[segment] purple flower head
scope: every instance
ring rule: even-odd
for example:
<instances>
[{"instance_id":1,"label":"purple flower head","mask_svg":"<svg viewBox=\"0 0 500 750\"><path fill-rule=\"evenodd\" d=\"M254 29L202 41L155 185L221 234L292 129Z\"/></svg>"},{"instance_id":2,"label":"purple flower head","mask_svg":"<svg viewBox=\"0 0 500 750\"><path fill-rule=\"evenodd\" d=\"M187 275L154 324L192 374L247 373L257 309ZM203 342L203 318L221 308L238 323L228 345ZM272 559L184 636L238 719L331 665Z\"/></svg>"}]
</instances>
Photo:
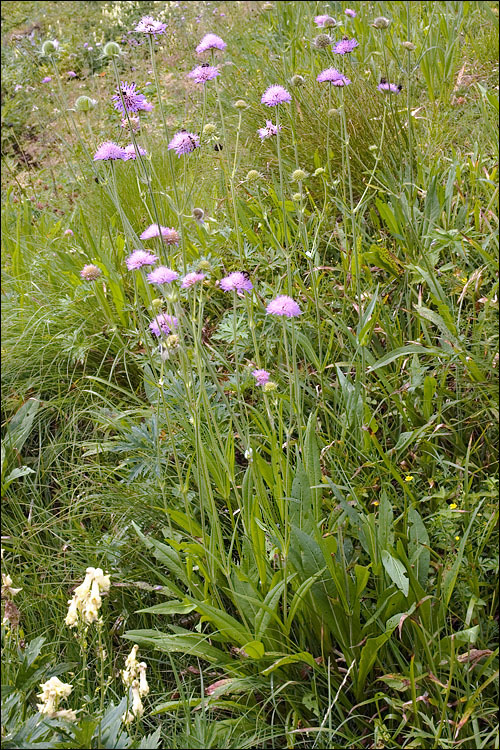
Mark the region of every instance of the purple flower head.
<instances>
[{"instance_id":1,"label":"purple flower head","mask_svg":"<svg viewBox=\"0 0 500 750\"><path fill-rule=\"evenodd\" d=\"M101 276L102 272L100 268L93 264L84 265L80 273L81 278L86 281L93 281L97 279Z\"/></svg>"},{"instance_id":2,"label":"purple flower head","mask_svg":"<svg viewBox=\"0 0 500 750\"><path fill-rule=\"evenodd\" d=\"M260 102L268 106L274 106L278 105L282 103L287 103L291 102L291 96L289 92L283 87L279 85L272 85L265 91Z\"/></svg>"},{"instance_id":3,"label":"purple flower head","mask_svg":"<svg viewBox=\"0 0 500 750\"><path fill-rule=\"evenodd\" d=\"M162 333L166 335L170 334L172 330L178 326L178 318L162 313L157 316L150 322L149 327L153 334L159 337Z\"/></svg>"},{"instance_id":4,"label":"purple flower head","mask_svg":"<svg viewBox=\"0 0 500 750\"><path fill-rule=\"evenodd\" d=\"M259 137L263 140L272 136L277 135L278 130L277 126L273 124L271 120L266 120L266 126L258 129ZM283 126L279 125L279 130L281 130Z\"/></svg>"},{"instance_id":5,"label":"purple flower head","mask_svg":"<svg viewBox=\"0 0 500 750\"><path fill-rule=\"evenodd\" d=\"M314 21L319 28L323 28L326 25L330 26L334 26L335 22L333 18L328 15L319 15L314 18Z\"/></svg>"},{"instance_id":6,"label":"purple flower head","mask_svg":"<svg viewBox=\"0 0 500 750\"><path fill-rule=\"evenodd\" d=\"M93 158L94 161L101 160L110 160L125 159L125 153L124 149L119 146L115 143L111 141L106 141L100 145L95 154Z\"/></svg>"},{"instance_id":7,"label":"purple flower head","mask_svg":"<svg viewBox=\"0 0 500 750\"><path fill-rule=\"evenodd\" d=\"M290 297L285 295L281 295L274 299L267 305L266 312L268 314L280 316L293 317L299 316L301 312L299 305Z\"/></svg>"},{"instance_id":8,"label":"purple flower head","mask_svg":"<svg viewBox=\"0 0 500 750\"><path fill-rule=\"evenodd\" d=\"M332 51L336 54L343 55L347 53L351 53L355 48L359 46L358 42L354 38L349 40L346 36L345 38L338 42L333 46Z\"/></svg>"},{"instance_id":9,"label":"purple flower head","mask_svg":"<svg viewBox=\"0 0 500 750\"><path fill-rule=\"evenodd\" d=\"M126 110L130 113L136 113L140 111L152 111L153 105L148 102L147 101L143 94L139 94L136 90L136 83L120 82L120 89L116 89L117 93L111 98L114 103L115 109L125 114Z\"/></svg>"},{"instance_id":10,"label":"purple flower head","mask_svg":"<svg viewBox=\"0 0 500 750\"><path fill-rule=\"evenodd\" d=\"M270 378L270 373L263 369L255 369L252 373L256 380L257 385L264 386L268 382Z\"/></svg>"},{"instance_id":11,"label":"purple flower head","mask_svg":"<svg viewBox=\"0 0 500 750\"><path fill-rule=\"evenodd\" d=\"M47 76L42 79L42 83L48 83L52 81L52 77L51 76Z\"/></svg>"},{"instance_id":12,"label":"purple flower head","mask_svg":"<svg viewBox=\"0 0 500 750\"><path fill-rule=\"evenodd\" d=\"M14 88L14 92L20 92L18 91L23 90L23 86L20 84L16 84L16 86Z\"/></svg>"},{"instance_id":13,"label":"purple flower head","mask_svg":"<svg viewBox=\"0 0 500 750\"><path fill-rule=\"evenodd\" d=\"M144 16L139 22L135 28L136 32L149 34L153 35L162 34L166 33L167 25L161 22L156 20L150 16Z\"/></svg>"},{"instance_id":14,"label":"purple flower head","mask_svg":"<svg viewBox=\"0 0 500 750\"><path fill-rule=\"evenodd\" d=\"M203 84L213 79L219 75L219 71L217 67L208 65L201 65L195 67L191 72L187 74L187 78L192 78L196 83Z\"/></svg>"},{"instance_id":15,"label":"purple flower head","mask_svg":"<svg viewBox=\"0 0 500 750\"><path fill-rule=\"evenodd\" d=\"M252 290L253 285L246 273L240 272L233 272L220 281L220 288L224 291L236 291L241 297L244 291L245 292Z\"/></svg>"},{"instance_id":16,"label":"purple flower head","mask_svg":"<svg viewBox=\"0 0 500 750\"><path fill-rule=\"evenodd\" d=\"M397 85L393 83L389 83L385 78L381 78L379 85L377 87L378 90L383 92L399 94L402 89L402 84Z\"/></svg>"},{"instance_id":17,"label":"purple flower head","mask_svg":"<svg viewBox=\"0 0 500 750\"><path fill-rule=\"evenodd\" d=\"M179 233L173 228L163 227L156 224L152 224L140 235L140 239L143 240L151 239L160 236L160 233L167 245L178 245L180 238Z\"/></svg>"},{"instance_id":18,"label":"purple flower head","mask_svg":"<svg viewBox=\"0 0 500 750\"><path fill-rule=\"evenodd\" d=\"M187 274L183 279L181 284L181 288L188 288L201 281L207 276L203 273L193 272Z\"/></svg>"},{"instance_id":19,"label":"purple flower head","mask_svg":"<svg viewBox=\"0 0 500 750\"><path fill-rule=\"evenodd\" d=\"M76 72L72 71L67 71L66 76L67 74L68 78L76 78L77 76Z\"/></svg>"},{"instance_id":20,"label":"purple flower head","mask_svg":"<svg viewBox=\"0 0 500 750\"><path fill-rule=\"evenodd\" d=\"M73 236L74 234L74 232L69 228L68 228L64 231L64 235L67 236Z\"/></svg>"},{"instance_id":21,"label":"purple flower head","mask_svg":"<svg viewBox=\"0 0 500 750\"><path fill-rule=\"evenodd\" d=\"M179 278L179 274L176 272L165 266L160 266L147 275L147 279L149 283L154 284L168 284L174 281Z\"/></svg>"},{"instance_id":22,"label":"purple flower head","mask_svg":"<svg viewBox=\"0 0 500 750\"><path fill-rule=\"evenodd\" d=\"M330 82L332 85L340 87L351 84L351 81L337 70L334 68L329 68L322 71L317 77L317 82Z\"/></svg>"},{"instance_id":23,"label":"purple flower head","mask_svg":"<svg viewBox=\"0 0 500 750\"><path fill-rule=\"evenodd\" d=\"M355 18L357 15L357 13L353 10L349 8L346 8L344 11L345 15L346 15L351 18Z\"/></svg>"},{"instance_id":24,"label":"purple flower head","mask_svg":"<svg viewBox=\"0 0 500 750\"><path fill-rule=\"evenodd\" d=\"M179 157L193 151L200 146L200 142L198 136L195 134L182 130L175 134L168 145L168 149L175 151Z\"/></svg>"},{"instance_id":25,"label":"purple flower head","mask_svg":"<svg viewBox=\"0 0 500 750\"><path fill-rule=\"evenodd\" d=\"M206 34L196 48L196 53L201 54L210 49L214 49L223 50L227 47L226 43L218 36L214 34Z\"/></svg>"},{"instance_id":26,"label":"purple flower head","mask_svg":"<svg viewBox=\"0 0 500 750\"><path fill-rule=\"evenodd\" d=\"M138 249L136 250L125 260L128 270L136 270L144 266L151 265L158 261L158 257L151 253L150 252Z\"/></svg>"},{"instance_id":27,"label":"purple flower head","mask_svg":"<svg viewBox=\"0 0 500 750\"><path fill-rule=\"evenodd\" d=\"M133 143L125 146L124 152L126 155L124 158L124 160L136 159L136 155L137 156L134 144ZM140 156L146 156L148 151L138 146L138 151Z\"/></svg>"}]
</instances>

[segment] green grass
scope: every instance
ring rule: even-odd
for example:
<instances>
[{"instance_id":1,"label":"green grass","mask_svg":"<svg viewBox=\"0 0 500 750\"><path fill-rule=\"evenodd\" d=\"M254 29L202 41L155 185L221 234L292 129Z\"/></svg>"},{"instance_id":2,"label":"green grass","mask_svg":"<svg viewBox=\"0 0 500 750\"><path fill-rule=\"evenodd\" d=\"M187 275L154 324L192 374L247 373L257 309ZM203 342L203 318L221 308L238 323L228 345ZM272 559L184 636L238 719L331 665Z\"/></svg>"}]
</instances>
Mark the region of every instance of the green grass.
<instances>
[{"instance_id":1,"label":"green grass","mask_svg":"<svg viewBox=\"0 0 500 750\"><path fill-rule=\"evenodd\" d=\"M494 3L353 3L358 17L348 21L338 3L226 3L219 18L212 3L166 4L167 34L154 51L161 92L156 89L148 45L124 47L115 72L123 80L135 80L154 106L135 138L149 153L143 162L96 163L89 158L104 138L127 142L109 102L115 83L114 63L99 51L107 40L120 40L145 12L158 15L165 3L91 3L76 20L67 3L8 3L4 12L4 118L12 120L2 143L3 193L2 541L5 571L22 590L14 599L21 617L19 628L3 626L6 746L60 747L343 747L498 748L495 702L498 685L498 506L498 144L498 5ZM103 602L103 630L90 625L85 644L64 623L68 601L89 565L109 571L112 589ZM120 738L125 690L118 676L132 643L139 644L151 687L143 717ZM138 246L150 248L180 274L203 269L207 280L189 290L151 287L142 271L127 272L124 260ZM219 78L203 91L186 81L200 36L213 30L227 41ZM35 715L39 684L55 673L74 687L66 706L82 710L75 727ZM360 46L345 59L315 48L313 16L328 11L340 22L332 37L355 36ZM161 311L178 317L178 341L163 359L147 325ZM200 149L179 159L167 149L169 137L181 128L200 134L208 122ZM278 294L290 294L300 305L302 316L288 320L265 315L265 305ZM181 232L179 247L137 239L146 226L157 221ZM218 288L220 279L236 270L247 270L255 289L241 298ZM292 103L276 109L260 105L263 90L280 82L292 93ZM328 90L315 76L329 66L344 67L352 85ZM375 88L381 77L403 85L402 94L388 99ZM261 143L255 131L278 116L283 131ZM275 389L257 387L251 373L258 366L268 370ZM98 100L90 114L71 111L81 93ZM79 275L87 262L99 266L103 276L89 285ZM38 55L43 40L61 42L53 62ZM41 636L46 640L30 667L25 644ZM33 45L14 34L38 20ZM392 20L386 31L370 26L377 15ZM206 213L202 226L191 215L196 206ZM299 182L291 177L298 167L308 173ZM17 82L36 90L15 93Z\"/></svg>"}]
</instances>

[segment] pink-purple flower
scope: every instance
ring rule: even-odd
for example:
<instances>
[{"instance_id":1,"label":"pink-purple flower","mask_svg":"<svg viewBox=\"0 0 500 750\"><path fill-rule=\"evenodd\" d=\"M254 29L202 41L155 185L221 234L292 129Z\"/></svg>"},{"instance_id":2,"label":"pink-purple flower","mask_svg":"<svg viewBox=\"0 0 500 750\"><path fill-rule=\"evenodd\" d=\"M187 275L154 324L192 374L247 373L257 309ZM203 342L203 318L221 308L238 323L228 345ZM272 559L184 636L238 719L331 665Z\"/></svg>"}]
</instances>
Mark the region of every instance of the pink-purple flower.
<instances>
[{"instance_id":1,"label":"pink-purple flower","mask_svg":"<svg viewBox=\"0 0 500 750\"><path fill-rule=\"evenodd\" d=\"M353 9L347 8L344 11L345 15L346 15L351 18L355 18L357 15L357 14Z\"/></svg>"},{"instance_id":2,"label":"pink-purple flower","mask_svg":"<svg viewBox=\"0 0 500 750\"><path fill-rule=\"evenodd\" d=\"M128 145L124 149L125 155L124 160L136 159L137 153L133 143ZM137 148L140 156L147 156L147 151L139 146Z\"/></svg>"},{"instance_id":3,"label":"pink-purple flower","mask_svg":"<svg viewBox=\"0 0 500 750\"><path fill-rule=\"evenodd\" d=\"M42 79L42 83L48 83L52 81L52 77L51 76L47 76Z\"/></svg>"},{"instance_id":4,"label":"pink-purple flower","mask_svg":"<svg viewBox=\"0 0 500 750\"><path fill-rule=\"evenodd\" d=\"M168 145L168 149L175 151L179 157L186 154L190 153L200 146L199 138L196 134L190 133L184 130L182 130L175 134Z\"/></svg>"},{"instance_id":5,"label":"pink-purple flower","mask_svg":"<svg viewBox=\"0 0 500 750\"><path fill-rule=\"evenodd\" d=\"M69 228L68 228L64 231L64 235L67 236L73 236L74 234L74 232Z\"/></svg>"},{"instance_id":6,"label":"pink-purple flower","mask_svg":"<svg viewBox=\"0 0 500 750\"><path fill-rule=\"evenodd\" d=\"M162 335L162 333L166 335L170 334L172 330L178 326L178 318L162 313L155 317L150 323L149 327L153 334L158 337Z\"/></svg>"},{"instance_id":7,"label":"pink-purple flower","mask_svg":"<svg viewBox=\"0 0 500 750\"><path fill-rule=\"evenodd\" d=\"M66 76L67 74L68 78L76 78L77 76L76 72L71 70L69 71L67 71Z\"/></svg>"},{"instance_id":8,"label":"pink-purple flower","mask_svg":"<svg viewBox=\"0 0 500 750\"><path fill-rule=\"evenodd\" d=\"M270 373L263 369L257 369L252 372L252 374L256 380L257 385L263 386L269 381L270 377Z\"/></svg>"},{"instance_id":9,"label":"pink-purple flower","mask_svg":"<svg viewBox=\"0 0 500 750\"><path fill-rule=\"evenodd\" d=\"M196 83L200 84L204 84L209 81L215 79L219 74L219 69L215 66L205 65L201 65L195 67L191 72L187 74L187 77L193 79Z\"/></svg>"},{"instance_id":10,"label":"pink-purple flower","mask_svg":"<svg viewBox=\"0 0 500 750\"><path fill-rule=\"evenodd\" d=\"M296 317L300 315L301 311L299 306L290 296L282 295L276 298L269 303L266 308L266 313L271 315L291 317Z\"/></svg>"},{"instance_id":11,"label":"pink-purple flower","mask_svg":"<svg viewBox=\"0 0 500 750\"><path fill-rule=\"evenodd\" d=\"M148 102L147 101L144 95L137 92L135 83L120 82L120 87L116 89L117 93L111 98L114 103L115 109L125 114L125 112L134 113L141 111L152 111L153 105Z\"/></svg>"},{"instance_id":12,"label":"pink-purple flower","mask_svg":"<svg viewBox=\"0 0 500 750\"><path fill-rule=\"evenodd\" d=\"M253 290L253 285L248 276L248 275L243 272L233 272L220 281L220 288L224 291L236 291L241 297L243 292L247 292Z\"/></svg>"},{"instance_id":13,"label":"pink-purple flower","mask_svg":"<svg viewBox=\"0 0 500 750\"><path fill-rule=\"evenodd\" d=\"M291 102L291 95L283 86L279 85L272 85L265 91L260 102L268 106L276 106L283 103L287 103Z\"/></svg>"},{"instance_id":14,"label":"pink-purple flower","mask_svg":"<svg viewBox=\"0 0 500 750\"><path fill-rule=\"evenodd\" d=\"M335 68L329 68L322 71L317 77L317 82L329 82L333 85L339 87L348 85L352 82Z\"/></svg>"},{"instance_id":15,"label":"pink-purple flower","mask_svg":"<svg viewBox=\"0 0 500 750\"><path fill-rule=\"evenodd\" d=\"M214 49L223 50L228 46L219 36L210 33L205 35L199 44L196 48L196 53L201 54L210 49Z\"/></svg>"},{"instance_id":16,"label":"pink-purple flower","mask_svg":"<svg viewBox=\"0 0 500 750\"><path fill-rule=\"evenodd\" d=\"M156 224L152 224L145 230L144 230L140 236L140 240L145 240L150 239L161 236L167 245L178 245L180 238L179 233L173 228L166 227Z\"/></svg>"},{"instance_id":17,"label":"pink-purple flower","mask_svg":"<svg viewBox=\"0 0 500 750\"><path fill-rule=\"evenodd\" d=\"M349 40L346 36L342 40L333 45L332 50L335 54L344 55L352 52L355 48L359 46L358 42L354 38Z\"/></svg>"},{"instance_id":18,"label":"pink-purple flower","mask_svg":"<svg viewBox=\"0 0 500 750\"><path fill-rule=\"evenodd\" d=\"M179 278L179 274L171 269L165 266L159 266L147 275L147 279L149 283L162 285L171 283Z\"/></svg>"},{"instance_id":19,"label":"pink-purple flower","mask_svg":"<svg viewBox=\"0 0 500 750\"><path fill-rule=\"evenodd\" d=\"M94 161L103 160L121 160L125 159L125 153L124 149L114 142L110 141L105 141L100 145L95 154L93 158Z\"/></svg>"},{"instance_id":20,"label":"pink-purple flower","mask_svg":"<svg viewBox=\"0 0 500 750\"><path fill-rule=\"evenodd\" d=\"M383 92L399 94L402 89L402 84L397 85L393 83L389 83L385 78L381 78L379 85L377 87L378 90Z\"/></svg>"},{"instance_id":21,"label":"pink-purple flower","mask_svg":"<svg viewBox=\"0 0 500 750\"><path fill-rule=\"evenodd\" d=\"M206 274L199 272L192 272L185 275L183 279L181 284L181 288L189 288L195 284L201 281L205 278Z\"/></svg>"},{"instance_id":22,"label":"pink-purple flower","mask_svg":"<svg viewBox=\"0 0 500 750\"><path fill-rule=\"evenodd\" d=\"M138 249L134 251L131 255L126 258L125 262L127 266L128 270L137 270L144 266L151 265L158 261L158 257L151 252Z\"/></svg>"},{"instance_id":23,"label":"pink-purple flower","mask_svg":"<svg viewBox=\"0 0 500 750\"><path fill-rule=\"evenodd\" d=\"M144 16L139 22L135 28L135 32L150 34L155 36L159 34L163 34L166 32L167 26L166 24L156 20L150 16Z\"/></svg>"},{"instance_id":24,"label":"pink-purple flower","mask_svg":"<svg viewBox=\"0 0 500 750\"><path fill-rule=\"evenodd\" d=\"M266 120L266 126L258 129L258 133L261 140L277 135L278 127L271 122L270 120ZM282 129L281 124L278 129L280 130Z\"/></svg>"}]
</instances>

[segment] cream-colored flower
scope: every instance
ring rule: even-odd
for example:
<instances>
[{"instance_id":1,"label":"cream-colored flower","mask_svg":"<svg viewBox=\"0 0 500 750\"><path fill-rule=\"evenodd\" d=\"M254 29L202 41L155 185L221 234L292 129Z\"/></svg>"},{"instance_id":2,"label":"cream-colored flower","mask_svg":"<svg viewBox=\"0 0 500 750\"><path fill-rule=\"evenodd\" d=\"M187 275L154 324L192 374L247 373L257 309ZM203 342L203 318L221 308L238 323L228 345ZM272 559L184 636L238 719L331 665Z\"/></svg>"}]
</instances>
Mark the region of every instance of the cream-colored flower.
<instances>
[{"instance_id":1,"label":"cream-colored flower","mask_svg":"<svg viewBox=\"0 0 500 750\"><path fill-rule=\"evenodd\" d=\"M41 701L37 706L39 712L53 718L60 712L57 711L60 700L68 697L71 693L73 689L72 685L62 682L58 677L54 676L44 683L40 684L41 692L37 696Z\"/></svg>"},{"instance_id":2,"label":"cream-colored flower","mask_svg":"<svg viewBox=\"0 0 500 750\"><path fill-rule=\"evenodd\" d=\"M141 718L144 712L144 708L142 702L138 682L134 681L132 688L132 706L131 710L136 718Z\"/></svg>"},{"instance_id":3,"label":"cream-colored flower","mask_svg":"<svg viewBox=\"0 0 500 750\"><path fill-rule=\"evenodd\" d=\"M65 623L70 627L74 627L78 621L78 617L79 613L77 600L78 599L74 598L68 601L69 607L68 612L65 619Z\"/></svg>"},{"instance_id":4,"label":"cream-colored flower","mask_svg":"<svg viewBox=\"0 0 500 750\"><path fill-rule=\"evenodd\" d=\"M74 596L78 599L84 599L88 596L91 586L95 569L91 567L86 569L86 575L83 582L79 586L75 588L74 592Z\"/></svg>"},{"instance_id":5,"label":"cream-colored flower","mask_svg":"<svg viewBox=\"0 0 500 750\"><path fill-rule=\"evenodd\" d=\"M148 695L150 689L147 680L146 675L147 665L142 661L139 665L139 693L142 698Z\"/></svg>"},{"instance_id":6,"label":"cream-colored flower","mask_svg":"<svg viewBox=\"0 0 500 750\"><path fill-rule=\"evenodd\" d=\"M7 574L2 574L2 578L1 597L4 599L11 599L18 593L23 589L20 588L13 588L12 584L13 584L12 578Z\"/></svg>"},{"instance_id":7,"label":"cream-colored flower","mask_svg":"<svg viewBox=\"0 0 500 750\"><path fill-rule=\"evenodd\" d=\"M65 621L69 627L75 627L80 620L87 625L97 621L99 616L99 610L102 604L101 592L108 592L110 587L110 575L104 575L102 568L87 567L84 581L74 591L73 599L68 602L69 606L68 612Z\"/></svg>"}]
</instances>

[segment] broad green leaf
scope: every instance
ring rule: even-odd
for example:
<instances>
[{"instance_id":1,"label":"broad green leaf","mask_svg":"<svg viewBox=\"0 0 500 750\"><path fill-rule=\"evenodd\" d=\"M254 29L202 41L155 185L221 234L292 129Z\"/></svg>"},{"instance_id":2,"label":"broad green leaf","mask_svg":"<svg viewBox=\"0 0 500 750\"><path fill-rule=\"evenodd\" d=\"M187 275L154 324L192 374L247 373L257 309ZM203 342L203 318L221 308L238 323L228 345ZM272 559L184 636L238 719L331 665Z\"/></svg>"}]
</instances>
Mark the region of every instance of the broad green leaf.
<instances>
[{"instance_id":1,"label":"broad green leaf","mask_svg":"<svg viewBox=\"0 0 500 750\"><path fill-rule=\"evenodd\" d=\"M304 662L313 668L317 666L311 654L307 652L299 652L301 653L287 655L277 660L273 664L262 671L261 674L268 676L270 674L281 667L298 662Z\"/></svg>"},{"instance_id":2,"label":"broad green leaf","mask_svg":"<svg viewBox=\"0 0 500 750\"><path fill-rule=\"evenodd\" d=\"M368 372L372 372L393 362L401 357L405 357L411 354L417 354L438 356L442 357L447 356L445 351L437 348L427 347L419 345L408 345L389 352L380 359L367 370Z\"/></svg>"},{"instance_id":3,"label":"broad green leaf","mask_svg":"<svg viewBox=\"0 0 500 750\"><path fill-rule=\"evenodd\" d=\"M263 657L265 652L264 645L259 641L251 641L242 646L243 650L249 658L255 659L259 659Z\"/></svg>"},{"instance_id":4,"label":"broad green leaf","mask_svg":"<svg viewBox=\"0 0 500 750\"><path fill-rule=\"evenodd\" d=\"M230 656L220 649L210 645L208 642L208 637L197 633L192 633L187 631L182 633L167 634L159 631L145 629L143 630L134 630L126 632L123 637L140 645L149 646L158 650L170 653L182 653L186 655L194 656L212 663L228 663L232 660Z\"/></svg>"},{"instance_id":5,"label":"broad green leaf","mask_svg":"<svg viewBox=\"0 0 500 750\"><path fill-rule=\"evenodd\" d=\"M187 614L196 609L196 604L184 603L180 601L171 601L169 602L162 603L143 609L136 611L139 613L162 614L168 615L177 614Z\"/></svg>"},{"instance_id":6,"label":"broad green leaf","mask_svg":"<svg viewBox=\"0 0 500 750\"><path fill-rule=\"evenodd\" d=\"M406 574L406 569L402 562L391 555L387 550L382 550L382 560L384 568L389 577L407 598L409 591L409 580Z\"/></svg>"}]
</instances>

